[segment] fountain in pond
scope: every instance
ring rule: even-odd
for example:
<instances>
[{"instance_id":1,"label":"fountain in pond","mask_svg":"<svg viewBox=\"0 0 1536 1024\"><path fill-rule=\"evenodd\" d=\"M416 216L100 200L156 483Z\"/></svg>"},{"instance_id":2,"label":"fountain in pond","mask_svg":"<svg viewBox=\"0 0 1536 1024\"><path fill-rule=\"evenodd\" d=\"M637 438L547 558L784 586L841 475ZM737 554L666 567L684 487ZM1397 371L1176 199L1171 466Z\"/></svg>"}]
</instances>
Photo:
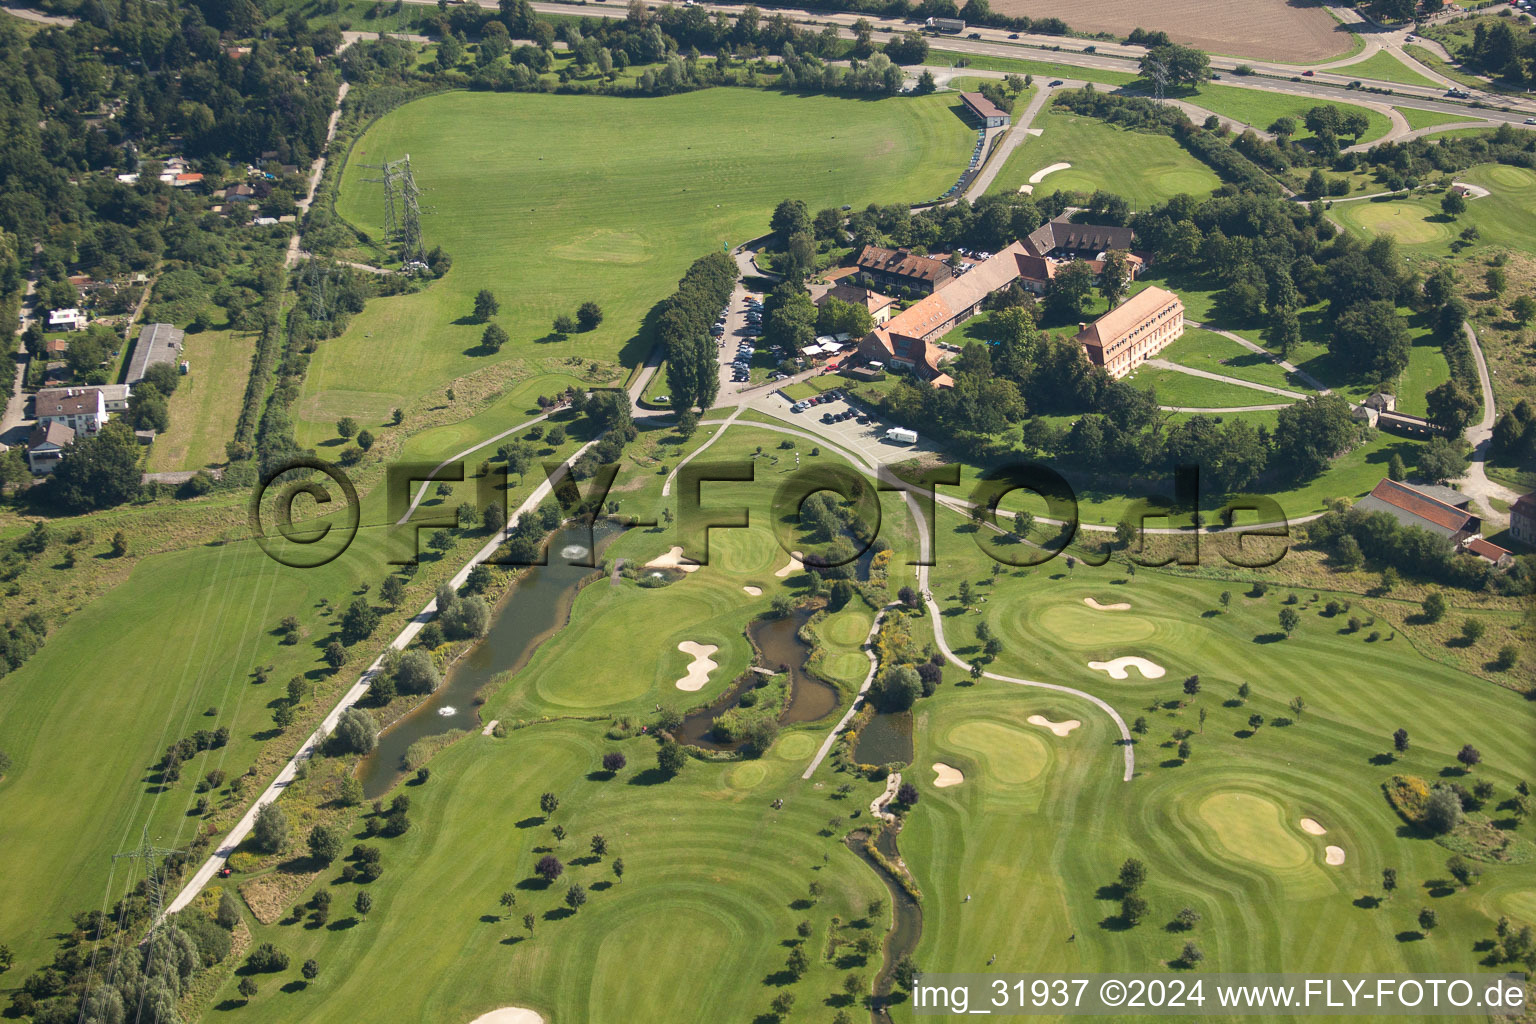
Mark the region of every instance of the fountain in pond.
<instances>
[{"instance_id":1,"label":"fountain in pond","mask_svg":"<svg viewBox=\"0 0 1536 1024\"><path fill-rule=\"evenodd\" d=\"M589 548L578 544L569 544L560 549L560 556L568 562L575 562L579 560L584 559L589 555Z\"/></svg>"},{"instance_id":2,"label":"fountain in pond","mask_svg":"<svg viewBox=\"0 0 1536 1024\"><path fill-rule=\"evenodd\" d=\"M450 717L457 714L457 708L450 706L446 706L439 708L437 713L441 716Z\"/></svg>"}]
</instances>

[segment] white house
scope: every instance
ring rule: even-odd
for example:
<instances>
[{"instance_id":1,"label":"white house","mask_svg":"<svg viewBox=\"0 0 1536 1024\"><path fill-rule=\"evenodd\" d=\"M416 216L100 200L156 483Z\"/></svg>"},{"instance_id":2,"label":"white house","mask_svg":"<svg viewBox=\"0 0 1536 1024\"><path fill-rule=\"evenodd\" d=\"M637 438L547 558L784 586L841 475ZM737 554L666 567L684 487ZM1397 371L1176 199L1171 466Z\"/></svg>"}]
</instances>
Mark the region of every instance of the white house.
<instances>
[{"instance_id":1,"label":"white house","mask_svg":"<svg viewBox=\"0 0 1536 1024\"><path fill-rule=\"evenodd\" d=\"M36 475L51 473L63 457L64 449L75 440L75 432L65 424L57 422L45 424L39 422L33 426L29 438L28 459L31 472Z\"/></svg>"},{"instance_id":2,"label":"white house","mask_svg":"<svg viewBox=\"0 0 1536 1024\"><path fill-rule=\"evenodd\" d=\"M75 331L84 330L89 324L89 316L77 308L64 308L51 311L49 318L49 330L70 330Z\"/></svg>"}]
</instances>

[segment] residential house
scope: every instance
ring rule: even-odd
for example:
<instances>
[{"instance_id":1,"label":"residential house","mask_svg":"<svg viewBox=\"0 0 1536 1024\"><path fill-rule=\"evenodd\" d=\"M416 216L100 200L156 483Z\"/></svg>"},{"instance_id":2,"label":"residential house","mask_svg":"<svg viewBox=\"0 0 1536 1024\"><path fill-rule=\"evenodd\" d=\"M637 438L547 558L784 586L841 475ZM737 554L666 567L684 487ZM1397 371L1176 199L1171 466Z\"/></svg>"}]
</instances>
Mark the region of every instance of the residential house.
<instances>
[{"instance_id":1,"label":"residential house","mask_svg":"<svg viewBox=\"0 0 1536 1024\"><path fill-rule=\"evenodd\" d=\"M85 330L89 323L89 316L78 308L63 308L52 310L49 317L48 329L53 331L66 330L76 331Z\"/></svg>"},{"instance_id":2,"label":"residential house","mask_svg":"<svg viewBox=\"0 0 1536 1024\"><path fill-rule=\"evenodd\" d=\"M35 416L40 425L57 422L68 426L77 434L93 434L100 430L111 417L106 408L104 395L100 388L86 387L78 388L40 389L35 398Z\"/></svg>"},{"instance_id":3,"label":"residential house","mask_svg":"<svg viewBox=\"0 0 1536 1024\"><path fill-rule=\"evenodd\" d=\"M1090 362L1103 368L1115 378L1122 377L1146 360L1151 358L1183 334L1184 328L1184 306L1178 296L1161 288L1151 287L1126 300L1090 325L1083 325L1075 340L1082 346Z\"/></svg>"},{"instance_id":4,"label":"residential house","mask_svg":"<svg viewBox=\"0 0 1536 1024\"><path fill-rule=\"evenodd\" d=\"M1536 492L1531 492L1518 498L1510 510L1510 533L1513 539L1529 547L1536 547Z\"/></svg>"},{"instance_id":5,"label":"residential house","mask_svg":"<svg viewBox=\"0 0 1536 1024\"><path fill-rule=\"evenodd\" d=\"M53 471L64 456L64 449L75 440L75 431L64 423L55 421L47 423L37 422L30 431L27 456L31 472L36 475L44 475Z\"/></svg>"}]
</instances>

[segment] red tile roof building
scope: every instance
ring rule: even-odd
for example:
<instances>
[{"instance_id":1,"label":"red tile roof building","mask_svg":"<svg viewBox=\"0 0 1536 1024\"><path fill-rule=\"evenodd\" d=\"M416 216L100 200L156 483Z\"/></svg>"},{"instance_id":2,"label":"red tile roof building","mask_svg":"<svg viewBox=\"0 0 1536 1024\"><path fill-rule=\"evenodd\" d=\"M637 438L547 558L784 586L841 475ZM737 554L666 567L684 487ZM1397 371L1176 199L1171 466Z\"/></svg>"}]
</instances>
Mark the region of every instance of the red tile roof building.
<instances>
[{"instance_id":1,"label":"red tile roof building","mask_svg":"<svg viewBox=\"0 0 1536 1024\"><path fill-rule=\"evenodd\" d=\"M947 286L955 277L953 269L942 261L915 254L903 249L893 250L875 246L865 246L856 259L856 264L861 274L867 275L872 281L884 287L905 287L918 294L930 294Z\"/></svg>"},{"instance_id":2,"label":"red tile roof building","mask_svg":"<svg viewBox=\"0 0 1536 1024\"><path fill-rule=\"evenodd\" d=\"M1082 345L1090 362L1103 368L1115 378L1122 377L1182 335L1184 328L1184 307L1178 296L1161 288L1151 287L1128 299L1079 332L1075 340Z\"/></svg>"},{"instance_id":3,"label":"red tile roof building","mask_svg":"<svg viewBox=\"0 0 1536 1024\"><path fill-rule=\"evenodd\" d=\"M1405 483L1383 478L1368 496L1359 500L1355 507L1364 510L1391 514L1404 526L1415 527L1450 540L1455 546L1480 533L1481 521L1478 516L1433 497Z\"/></svg>"}]
</instances>

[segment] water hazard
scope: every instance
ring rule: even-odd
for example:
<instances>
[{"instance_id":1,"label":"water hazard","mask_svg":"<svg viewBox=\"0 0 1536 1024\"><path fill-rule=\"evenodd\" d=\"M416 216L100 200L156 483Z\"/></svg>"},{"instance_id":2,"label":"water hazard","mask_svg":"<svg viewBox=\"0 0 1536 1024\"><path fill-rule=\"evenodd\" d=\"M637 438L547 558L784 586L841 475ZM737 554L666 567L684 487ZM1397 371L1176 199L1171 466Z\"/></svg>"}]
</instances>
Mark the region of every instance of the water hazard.
<instances>
[{"instance_id":1,"label":"water hazard","mask_svg":"<svg viewBox=\"0 0 1536 1024\"><path fill-rule=\"evenodd\" d=\"M613 523L600 522L590 532L584 524L575 521L557 530L548 543L548 565L531 567L511 587L493 612L486 636L452 665L443 684L415 709L384 732L375 751L362 760L359 773L367 799L382 797L398 780L403 770L403 756L414 742L433 735L478 727L476 696L495 677L519 670L541 643L565 624L580 585L597 574L592 565L571 564L591 561L592 542L600 548L619 531Z\"/></svg>"}]
</instances>

